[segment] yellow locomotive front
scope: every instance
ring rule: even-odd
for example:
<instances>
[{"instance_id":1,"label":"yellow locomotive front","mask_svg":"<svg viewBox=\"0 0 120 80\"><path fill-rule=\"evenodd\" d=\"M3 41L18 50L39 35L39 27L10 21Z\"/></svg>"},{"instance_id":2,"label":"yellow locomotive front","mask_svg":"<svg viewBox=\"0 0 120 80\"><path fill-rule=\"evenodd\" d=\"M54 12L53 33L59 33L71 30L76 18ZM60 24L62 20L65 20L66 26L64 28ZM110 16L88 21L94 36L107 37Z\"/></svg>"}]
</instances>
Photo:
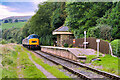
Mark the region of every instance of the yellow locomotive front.
<instances>
[{"instance_id":1,"label":"yellow locomotive front","mask_svg":"<svg viewBox=\"0 0 120 80\"><path fill-rule=\"evenodd\" d=\"M35 34L31 34L33 35L30 35L22 41L23 46L25 46L29 48L30 49L35 48L39 48L40 47L39 44L39 36Z\"/></svg>"},{"instance_id":2,"label":"yellow locomotive front","mask_svg":"<svg viewBox=\"0 0 120 80\"><path fill-rule=\"evenodd\" d=\"M39 44L39 39L35 38L31 38L33 39L29 39L29 45L34 45L38 46Z\"/></svg>"}]
</instances>

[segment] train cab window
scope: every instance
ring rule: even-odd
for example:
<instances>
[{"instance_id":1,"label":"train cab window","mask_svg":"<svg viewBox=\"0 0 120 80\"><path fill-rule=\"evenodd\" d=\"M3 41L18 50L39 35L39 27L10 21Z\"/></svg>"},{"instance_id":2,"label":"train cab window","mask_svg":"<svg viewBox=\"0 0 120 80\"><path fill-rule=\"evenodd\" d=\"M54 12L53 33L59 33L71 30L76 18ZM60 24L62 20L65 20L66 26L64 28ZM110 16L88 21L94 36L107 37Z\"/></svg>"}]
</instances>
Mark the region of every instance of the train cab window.
<instances>
[{"instance_id":1,"label":"train cab window","mask_svg":"<svg viewBox=\"0 0 120 80\"><path fill-rule=\"evenodd\" d=\"M37 35L33 35L33 38L38 38L38 36Z\"/></svg>"}]
</instances>

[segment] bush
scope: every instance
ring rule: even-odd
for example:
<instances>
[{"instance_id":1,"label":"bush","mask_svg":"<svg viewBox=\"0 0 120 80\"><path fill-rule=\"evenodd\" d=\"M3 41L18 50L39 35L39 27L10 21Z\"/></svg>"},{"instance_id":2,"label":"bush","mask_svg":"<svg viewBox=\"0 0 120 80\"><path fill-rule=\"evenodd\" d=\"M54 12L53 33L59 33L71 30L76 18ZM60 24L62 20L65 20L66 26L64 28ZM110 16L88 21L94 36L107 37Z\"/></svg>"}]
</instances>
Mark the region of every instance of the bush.
<instances>
[{"instance_id":1,"label":"bush","mask_svg":"<svg viewBox=\"0 0 120 80\"><path fill-rule=\"evenodd\" d=\"M15 43L15 40L11 39L8 41L11 43Z\"/></svg>"},{"instance_id":2,"label":"bush","mask_svg":"<svg viewBox=\"0 0 120 80\"><path fill-rule=\"evenodd\" d=\"M7 41L3 39L1 42L0 40L0 44L7 44Z\"/></svg>"},{"instance_id":3,"label":"bush","mask_svg":"<svg viewBox=\"0 0 120 80\"><path fill-rule=\"evenodd\" d=\"M73 44L71 44L70 43L69 48L72 48L73 46Z\"/></svg>"},{"instance_id":4,"label":"bush","mask_svg":"<svg viewBox=\"0 0 120 80\"><path fill-rule=\"evenodd\" d=\"M112 50L113 54L119 57L120 57L120 39L116 39L111 42Z\"/></svg>"},{"instance_id":5,"label":"bush","mask_svg":"<svg viewBox=\"0 0 120 80\"><path fill-rule=\"evenodd\" d=\"M66 43L65 42L64 47L68 47L68 44Z\"/></svg>"}]
</instances>

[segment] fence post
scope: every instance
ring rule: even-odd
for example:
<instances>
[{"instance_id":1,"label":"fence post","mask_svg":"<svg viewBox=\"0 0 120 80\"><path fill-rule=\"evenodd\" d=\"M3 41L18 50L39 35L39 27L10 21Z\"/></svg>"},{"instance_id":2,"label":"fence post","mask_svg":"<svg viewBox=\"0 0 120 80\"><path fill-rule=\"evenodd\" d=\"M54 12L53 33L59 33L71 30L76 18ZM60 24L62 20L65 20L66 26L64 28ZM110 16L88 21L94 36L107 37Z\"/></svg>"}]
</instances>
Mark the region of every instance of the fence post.
<instances>
[{"instance_id":1,"label":"fence post","mask_svg":"<svg viewBox=\"0 0 120 80\"><path fill-rule=\"evenodd\" d=\"M97 57L99 57L99 45L100 39L96 39L97 45Z\"/></svg>"}]
</instances>

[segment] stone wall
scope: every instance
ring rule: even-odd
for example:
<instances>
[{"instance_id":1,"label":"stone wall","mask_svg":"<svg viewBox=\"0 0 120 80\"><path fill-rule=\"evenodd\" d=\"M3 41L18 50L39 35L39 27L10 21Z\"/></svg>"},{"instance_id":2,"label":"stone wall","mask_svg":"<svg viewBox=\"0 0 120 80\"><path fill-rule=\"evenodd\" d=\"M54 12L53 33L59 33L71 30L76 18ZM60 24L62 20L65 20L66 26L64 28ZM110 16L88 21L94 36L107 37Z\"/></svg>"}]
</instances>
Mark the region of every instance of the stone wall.
<instances>
[{"instance_id":1,"label":"stone wall","mask_svg":"<svg viewBox=\"0 0 120 80\"><path fill-rule=\"evenodd\" d=\"M63 34L59 35L57 35L57 46L63 46L64 45L63 42L64 40L69 39L73 39L73 35Z\"/></svg>"},{"instance_id":2,"label":"stone wall","mask_svg":"<svg viewBox=\"0 0 120 80\"><path fill-rule=\"evenodd\" d=\"M72 53L66 49L58 48L57 47L55 48L43 46L41 46L41 51L48 53L54 54L54 55L66 58L72 60L77 61L78 60L77 56Z\"/></svg>"}]
</instances>

